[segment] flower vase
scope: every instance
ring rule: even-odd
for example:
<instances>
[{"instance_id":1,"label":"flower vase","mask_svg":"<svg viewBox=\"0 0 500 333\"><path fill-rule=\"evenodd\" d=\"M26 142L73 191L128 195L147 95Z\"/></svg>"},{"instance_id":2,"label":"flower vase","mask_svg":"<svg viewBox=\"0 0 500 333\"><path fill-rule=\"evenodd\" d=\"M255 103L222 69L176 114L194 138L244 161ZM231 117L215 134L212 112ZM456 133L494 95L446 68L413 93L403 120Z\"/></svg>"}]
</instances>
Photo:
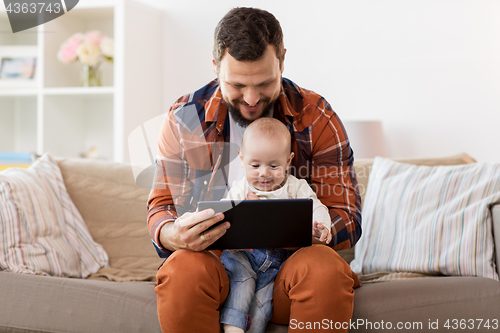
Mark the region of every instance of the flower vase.
<instances>
[{"instance_id":1,"label":"flower vase","mask_svg":"<svg viewBox=\"0 0 500 333\"><path fill-rule=\"evenodd\" d=\"M99 65L93 66L88 65L84 65L83 67L82 76L82 85L85 87L93 87L102 86L102 74L99 68Z\"/></svg>"}]
</instances>

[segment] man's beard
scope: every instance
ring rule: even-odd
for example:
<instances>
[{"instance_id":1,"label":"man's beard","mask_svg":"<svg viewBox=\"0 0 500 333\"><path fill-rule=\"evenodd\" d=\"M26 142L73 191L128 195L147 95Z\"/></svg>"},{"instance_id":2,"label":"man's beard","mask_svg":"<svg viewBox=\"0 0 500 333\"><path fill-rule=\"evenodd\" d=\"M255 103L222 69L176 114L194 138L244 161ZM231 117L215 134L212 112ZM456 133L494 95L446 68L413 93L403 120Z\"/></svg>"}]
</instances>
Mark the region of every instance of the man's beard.
<instances>
[{"instance_id":1,"label":"man's beard","mask_svg":"<svg viewBox=\"0 0 500 333\"><path fill-rule=\"evenodd\" d=\"M245 118L242 114L240 109L232 104L228 103L223 96L223 100L227 107L227 108L235 122L242 127L246 127L256 119L250 120ZM267 117L271 115L273 108L273 106L277 99L270 101L270 99L265 99L259 102L262 103L268 103L262 112L259 118L263 117ZM235 105L239 105L240 101L238 100L233 101Z\"/></svg>"}]
</instances>

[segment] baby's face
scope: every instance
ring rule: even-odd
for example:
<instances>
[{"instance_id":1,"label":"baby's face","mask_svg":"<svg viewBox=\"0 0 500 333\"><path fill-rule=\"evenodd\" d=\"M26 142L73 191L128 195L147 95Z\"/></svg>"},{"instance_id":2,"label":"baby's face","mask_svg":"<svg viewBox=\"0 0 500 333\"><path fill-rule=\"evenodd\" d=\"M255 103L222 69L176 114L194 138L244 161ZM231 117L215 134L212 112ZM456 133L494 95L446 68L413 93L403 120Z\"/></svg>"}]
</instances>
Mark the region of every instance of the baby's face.
<instances>
[{"instance_id":1,"label":"baby's face","mask_svg":"<svg viewBox=\"0 0 500 333\"><path fill-rule=\"evenodd\" d=\"M293 154L289 153L286 142L279 137L275 138L271 138L262 136L254 136L245 144L244 151L239 152L242 165L245 171L245 175L248 182L257 189L263 191L270 191L278 189L285 178L287 170L290 164Z\"/></svg>"}]
</instances>

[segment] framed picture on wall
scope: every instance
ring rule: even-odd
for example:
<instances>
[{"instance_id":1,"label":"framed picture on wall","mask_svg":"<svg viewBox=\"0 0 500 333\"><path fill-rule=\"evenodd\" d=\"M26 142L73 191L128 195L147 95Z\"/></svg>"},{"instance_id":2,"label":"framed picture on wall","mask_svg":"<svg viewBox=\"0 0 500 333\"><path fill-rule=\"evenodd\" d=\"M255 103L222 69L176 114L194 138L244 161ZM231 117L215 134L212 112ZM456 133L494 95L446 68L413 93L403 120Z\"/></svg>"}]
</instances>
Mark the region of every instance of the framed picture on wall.
<instances>
[{"instance_id":1,"label":"framed picture on wall","mask_svg":"<svg viewBox=\"0 0 500 333\"><path fill-rule=\"evenodd\" d=\"M36 87L37 77L37 50L36 46L0 46L0 87L5 88L31 88Z\"/></svg>"}]
</instances>

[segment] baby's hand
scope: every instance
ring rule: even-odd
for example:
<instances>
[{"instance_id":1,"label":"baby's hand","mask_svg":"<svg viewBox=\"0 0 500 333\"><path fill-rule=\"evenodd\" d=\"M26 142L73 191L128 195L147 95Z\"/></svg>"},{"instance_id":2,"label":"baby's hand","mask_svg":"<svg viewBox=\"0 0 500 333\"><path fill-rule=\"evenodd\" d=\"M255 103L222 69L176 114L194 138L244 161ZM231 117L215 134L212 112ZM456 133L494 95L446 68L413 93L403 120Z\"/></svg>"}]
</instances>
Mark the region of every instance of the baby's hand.
<instances>
[{"instance_id":1,"label":"baby's hand","mask_svg":"<svg viewBox=\"0 0 500 333\"><path fill-rule=\"evenodd\" d=\"M326 239L326 244L329 244L332 238L332 236L331 231L322 224L317 222L318 221L314 221L313 230L313 236L321 242L324 242Z\"/></svg>"}]
</instances>

